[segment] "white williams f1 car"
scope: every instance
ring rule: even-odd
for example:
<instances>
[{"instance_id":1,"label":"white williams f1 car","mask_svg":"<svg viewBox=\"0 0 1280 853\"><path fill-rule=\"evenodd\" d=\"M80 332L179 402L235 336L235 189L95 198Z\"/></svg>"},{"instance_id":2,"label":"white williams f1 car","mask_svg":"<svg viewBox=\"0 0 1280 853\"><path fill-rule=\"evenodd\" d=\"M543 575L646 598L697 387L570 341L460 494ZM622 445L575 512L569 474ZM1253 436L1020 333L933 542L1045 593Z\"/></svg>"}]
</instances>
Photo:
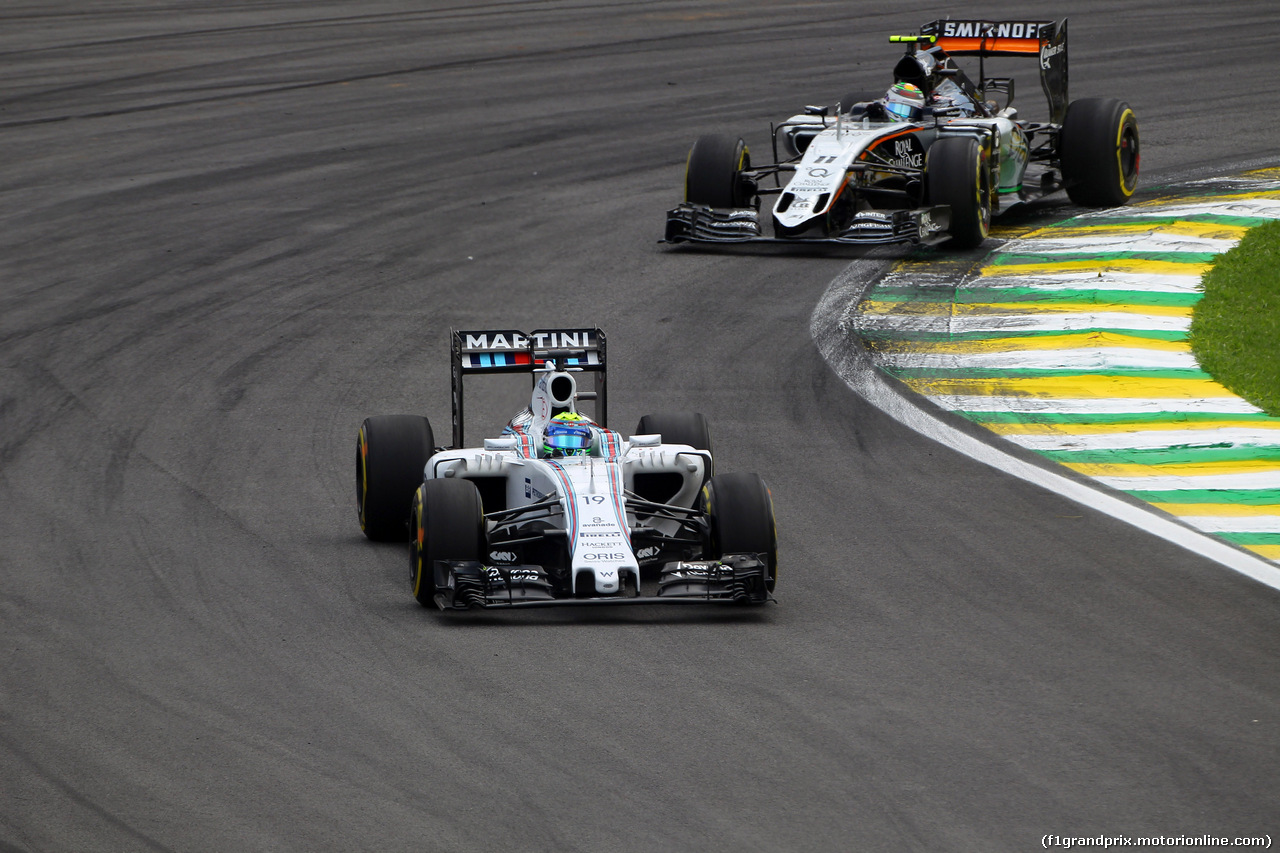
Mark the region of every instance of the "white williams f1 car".
<instances>
[{"instance_id":1,"label":"white williams f1 car","mask_svg":"<svg viewBox=\"0 0 1280 853\"><path fill-rule=\"evenodd\" d=\"M429 420L416 414L368 417L359 430L356 463L358 517L365 535L374 540L409 540L411 588L419 603L444 609L505 608L574 604L700 603L758 605L771 601L777 573L777 541L771 494L757 474L712 474L711 438L705 417L698 413L651 414L641 418L635 434L626 438L606 426L605 335L599 329L457 331L452 334L453 446L437 449ZM533 382L529 406L511 419L501 434L471 448L464 444L464 381L469 375L526 372ZM579 378L594 376L594 390L579 390ZM591 418L579 407L590 402Z\"/></svg>"},{"instance_id":2,"label":"white williams f1 car","mask_svg":"<svg viewBox=\"0 0 1280 853\"><path fill-rule=\"evenodd\" d=\"M842 243L949 242L953 248L974 248L987 237L992 215L1011 202L1030 200L1064 188L1075 204L1102 207L1124 205L1136 190L1140 159L1137 121L1126 102L1101 97L1067 101L1067 22L1001 22L945 20L924 25L920 35L890 37L891 42L906 43L908 52L895 65L891 90L847 95L834 107L812 107L773 128L774 165L753 167L744 141L713 134L699 137L688 154L684 202L668 212L664 242L824 241ZM1036 61L1050 112L1047 123L1022 120L1013 106L1014 79L985 77L986 57L1023 57ZM763 197L776 197L769 217L773 238L763 234L760 211ZM978 57L979 71L976 83L957 65L954 57ZM1004 94L1004 106L988 97Z\"/></svg>"}]
</instances>

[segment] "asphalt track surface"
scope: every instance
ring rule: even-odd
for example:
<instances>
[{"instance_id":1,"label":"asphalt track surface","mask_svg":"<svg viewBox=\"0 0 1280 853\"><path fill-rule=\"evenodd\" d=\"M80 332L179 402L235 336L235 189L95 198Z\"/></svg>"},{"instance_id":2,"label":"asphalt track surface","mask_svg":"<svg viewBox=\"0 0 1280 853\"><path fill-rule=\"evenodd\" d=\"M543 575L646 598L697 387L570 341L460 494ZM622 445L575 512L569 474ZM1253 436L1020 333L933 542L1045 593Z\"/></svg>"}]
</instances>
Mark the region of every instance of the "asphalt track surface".
<instances>
[{"instance_id":1,"label":"asphalt track surface","mask_svg":"<svg viewBox=\"0 0 1280 853\"><path fill-rule=\"evenodd\" d=\"M845 3L183 3L47 1L0 10L0 523L0 851L279 850L1032 850L1045 836L1280 835L1280 593L1142 531L980 464L907 430L850 392L810 341L810 313L840 275L874 275L901 251L689 250L658 246L663 211L678 199L686 148L700 132L740 132L763 153L769 122L852 89L884 84L896 52L885 39L952 10ZM609 333L611 424L628 432L645 411L699 409L712 420L719 470L759 471L775 494L782 554L777 606L748 613L657 607L441 617L412 601L402 548L366 543L355 524L352 466L356 428L366 415L418 410L448 429L447 330L592 325ZM1280 106L1263 96L1280 23L1269 3L1082 3L1070 5L1072 95L1122 95L1142 122L1144 186L1272 163ZM985 17L1050 18L1061 6L995 2ZM484 399L496 423L520 405L505 389ZM1038 103L1035 78L1024 72L1019 102Z\"/></svg>"}]
</instances>

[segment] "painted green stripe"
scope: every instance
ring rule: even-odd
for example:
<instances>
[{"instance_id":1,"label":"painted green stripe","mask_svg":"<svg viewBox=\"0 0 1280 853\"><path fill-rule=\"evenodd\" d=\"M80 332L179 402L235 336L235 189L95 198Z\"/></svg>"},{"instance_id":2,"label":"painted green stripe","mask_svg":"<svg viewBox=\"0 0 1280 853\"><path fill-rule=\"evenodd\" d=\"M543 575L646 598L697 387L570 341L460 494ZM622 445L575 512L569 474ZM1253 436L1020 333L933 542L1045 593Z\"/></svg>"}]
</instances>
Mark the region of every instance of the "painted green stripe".
<instances>
[{"instance_id":1,"label":"painted green stripe","mask_svg":"<svg viewBox=\"0 0 1280 853\"><path fill-rule=\"evenodd\" d=\"M1140 500L1150 503L1194 504L1219 504L1266 505L1280 504L1280 489L1242 490L1189 490L1136 490L1125 492Z\"/></svg>"},{"instance_id":2,"label":"painted green stripe","mask_svg":"<svg viewBox=\"0 0 1280 853\"><path fill-rule=\"evenodd\" d=\"M1214 535L1241 545L1280 545L1280 533L1252 532L1215 532Z\"/></svg>"},{"instance_id":3,"label":"painted green stripe","mask_svg":"<svg viewBox=\"0 0 1280 853\"><path fill-rule=\"evenodd\" d=\"M997 254L992 257L993 266L1012 266L1028 264L1057 264L1084 261L1103 263L1110 261L1132 260L1192 264L1210 264L1217 257L1217 253L1205 252L1101 252L1097 253L1029 254Z\"/></svg>"},{"instance_id":4,"label":"painted green stripe","mask_svg":"<svg viewBox=\"0 0 1280 853\"><path fill-rule=\"evenodd\" d=\"M1220 446L1195 448L1174 446L1155 448L1131 449L1042 450L1038 451L1041 455L1059 462L1085 464L1136 464L1157 465L1274 460L1280 460L1280 447L1237 446L1227 443Z\"/></svg>"},{"instance_id":5,"label":"painted green stripe","mask_svg":"<svg viewBox=\"0 0 1280 853\"><path fill-rule=\"evenodd\" d=\"M1048 303L1073 303L1108 304L1142 306L1193 306L1203 297L1203 293L1195 291L1182 293L1150 292L1105 289L1053 290L1038 289L1033 287L1015 287L1011 288L985 288L961 289L956 294L957 301L964 303L999 303L1023 301L1032 301Z\"/></svg>"},{"instance_id":6,"label":"painted green stripe","mask_svg":"<svg viewBox=\"0 0 1280 853\"><path fill-rule=\"evenodd\" d=\"M1083 370L1074 371L1037 368L970 368L912 367L908 366L894 367L881 365L883 369L899 377L926 379L994 379L1017 378L1115 377L1161 379L1185 379L1206 380L1214 378L1201 369L1164 369L1126 368Z\"/></svg>"},{"instance_id":7,"label":"painted green stripe","mask_svg":"<svg viewBox=\"0 0 1280 853\"><path fill-rule=\"evenodd\" d=\"M868 342L877 341L932 342L965 341L1071 334L1086 334L1098 332L1118 332L1130 337L1169 341L1185 341L1187 336L1185 331L1179 331L1115 329L1111 327L1096 326L1069 330L1014 330L955 332L936 332L921 330L875 329L858 329L859 336Z\"/></svg>"}]
</instances>

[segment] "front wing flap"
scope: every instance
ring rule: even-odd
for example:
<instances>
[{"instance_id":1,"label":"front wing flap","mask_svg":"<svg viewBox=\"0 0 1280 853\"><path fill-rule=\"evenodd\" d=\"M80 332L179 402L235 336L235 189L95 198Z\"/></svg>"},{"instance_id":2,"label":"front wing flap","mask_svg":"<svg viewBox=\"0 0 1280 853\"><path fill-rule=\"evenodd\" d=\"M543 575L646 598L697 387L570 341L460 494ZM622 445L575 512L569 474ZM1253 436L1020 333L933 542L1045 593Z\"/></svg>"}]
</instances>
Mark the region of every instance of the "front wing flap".
<instances>
[{"instance_id":1,"label":"front wing flap","mask_svg":"<svg viewBox=\"0 0 1280 853\"><path fill-rule=\"evenodd\" d=\"M753 242L766 239L762 234L757 211L751 208L733 209L715 209L708 206L683 203L668 212L665 233L664 242L675 243L690 241L697 242Z\"/></svg>"},{"instance_id":2,"label":"front wing flap","mask_svg":"<svg viewBox=\"0 0 1280 853\"><path fill-rule=\"evenodd\" d=\"M435 601L440 610L499 609L576 605L695 604L762 604L774 600L767 589L767 567L758 554L729 554L718 560L672 561L660 570L655 594L644 594L633 585L611 596L576 596L559 594L545 568L536 565L492 566L473 561L441 562L438 566L446 582L436 590Z\"/></svg>"},{"instance_id":3,"label":"front wing flap","mask_svg":"<svg viewBox=\"0 0 1280 853\"><path fill-rule=\"evenodd\" d=\"M668 243L696 242L719 243L830 243L853 244L922 243L945 237L950 224L950 208L944 205L908 210L888 210L864 211L855 215L850 225L837 235L827 236L767 237L763 235L757 212L752 208L720 209L685 202L668 211L664 239Z\"/></svg>"},{"instance_id":4,"label":"front wing flap","mask_svg":"<svg viewBox=\"0 0 1280 853\"><path fill-rule=\"evenodd\" d=\"M718 560L680 561L669 563L661 570L658 581L657 599L665 601L717 601L747 604L759 604L771 600L767 587L767 567L758 554L729 554Z\"/></svg>"}]
</instances>

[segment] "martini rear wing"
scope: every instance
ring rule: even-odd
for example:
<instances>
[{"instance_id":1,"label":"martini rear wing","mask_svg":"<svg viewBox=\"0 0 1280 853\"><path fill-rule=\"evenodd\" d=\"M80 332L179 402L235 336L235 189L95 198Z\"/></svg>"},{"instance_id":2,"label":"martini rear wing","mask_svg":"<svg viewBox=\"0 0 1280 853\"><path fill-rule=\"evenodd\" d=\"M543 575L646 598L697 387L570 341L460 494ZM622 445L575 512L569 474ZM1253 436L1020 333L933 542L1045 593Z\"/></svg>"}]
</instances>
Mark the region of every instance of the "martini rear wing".
<instances>
[{"instance_id":1,"label":"martini rear wing","mask_svg":"<svg viewBox=\"0 0 1280 853\"><path fill-rule=\"evenodd\" d=\"M497 374L526 373L535 381L537 371L544 370L550 361L560 370L593 375L593 389L578 389L577 401L588 401L594 404L594 422L603 427L607 426L606 365L606 336L599 328L537 330L529 333L513 330L451 331L451 379L453 422L453 448L464 447L464 381L466 376L479 373Z\"/></svg>"}]
</instances>

